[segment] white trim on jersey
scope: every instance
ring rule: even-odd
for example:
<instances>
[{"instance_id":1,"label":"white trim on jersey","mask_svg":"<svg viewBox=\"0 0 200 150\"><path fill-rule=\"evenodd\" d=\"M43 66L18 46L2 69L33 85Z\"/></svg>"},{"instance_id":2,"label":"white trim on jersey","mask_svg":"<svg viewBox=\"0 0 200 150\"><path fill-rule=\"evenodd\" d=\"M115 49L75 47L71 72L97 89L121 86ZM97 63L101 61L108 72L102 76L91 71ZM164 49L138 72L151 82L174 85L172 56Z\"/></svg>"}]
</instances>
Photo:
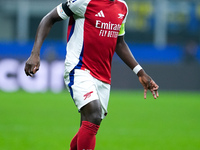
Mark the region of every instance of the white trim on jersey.
<instances>
[{"instance_id":1,"label":"white trim on jersey","mask_svg":"<svg viewBox=\"0 0 200 150\"><path fill-rule=\"evenodd\" d=\"M126 21L128 14L128 7L125 1L123 0L119 0L117 1L121 2L125 4L127 9L127 13L122 23L126 23Z\"/></svg>"},{"instance_id":2,"label":"white trim on jersey","mask_svg":"<svg viewBox=\"0 0 200 150\"><path fill-rule=\"evenodd\" d=\"M73 1L68 5L70 10L75 14L80 17L84 17L85 12L88 4L91 0L75 0L77 1Z\"/></svg>"},{"instance_id":3,"label":"white trim on jersey","mask_svg":"<svg viewBox=\"0 0 200 150\"><path fill-rule=\"evenodd\" d=\"M84 23L85 19L84 18L81 18L77 19L75 24L74 31L69 41L68 42L66 50L67 50L67 53L65 61L65 66L66 70L64 71L69 72L78 64L79 61L79 58L81 54L83 47L83 38L84 30L83 32ZM74 42L75 41L77 42Z\"/></svg>"}]
</instances>

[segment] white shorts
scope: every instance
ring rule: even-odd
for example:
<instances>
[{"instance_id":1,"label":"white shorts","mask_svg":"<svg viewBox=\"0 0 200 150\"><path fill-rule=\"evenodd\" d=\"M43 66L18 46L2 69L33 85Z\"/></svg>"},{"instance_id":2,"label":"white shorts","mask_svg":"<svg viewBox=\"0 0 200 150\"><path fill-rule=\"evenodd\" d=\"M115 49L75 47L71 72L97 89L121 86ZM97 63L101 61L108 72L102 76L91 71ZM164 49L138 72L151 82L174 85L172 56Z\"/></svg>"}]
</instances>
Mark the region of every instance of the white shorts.
<instances>
[{"instance_id":1,"label":"white shorts","mask_svg":"<svg viewBox=\"0 0 200 150\"><path fill-rule=\"evenodd\" d=\"M101 104L102 110L102 119L106 116L107 112L107 108L109 100L110 92L110 85L95 78L88 72L84 70L78 69L74 69L76 70L72 70L68 75L66 72L64 79L66 85L71 95L74 102L78 109L79 110L84 106L90 102L94 100L99 100Z\"/></svg>"}]
</instances>

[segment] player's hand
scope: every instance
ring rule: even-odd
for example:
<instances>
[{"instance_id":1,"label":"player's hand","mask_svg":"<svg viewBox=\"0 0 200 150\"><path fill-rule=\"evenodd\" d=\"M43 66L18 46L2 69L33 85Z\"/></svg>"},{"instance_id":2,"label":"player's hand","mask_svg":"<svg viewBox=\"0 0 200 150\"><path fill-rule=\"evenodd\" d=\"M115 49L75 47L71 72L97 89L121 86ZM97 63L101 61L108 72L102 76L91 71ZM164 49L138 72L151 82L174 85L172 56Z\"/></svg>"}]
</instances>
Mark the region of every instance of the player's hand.
<instances>
[{"instance_id":1,"label":"player's hand","mask_svg":"<svg viewBox=\"0 0 200 150\"><path fill-rule=\"evenodd\" d=\"M24 70L26 75L29 76L33 77L33 76L39 69L40 63L40 59L39 55L33 54L31 54L31 55L28 59L25 64L25 66Z\"/></svg>"},{"instance_id":2,"label":"player's hand","mask_svg":"<svg viewBox=\"0 0 200 150\"><path fill-rule=\"evenodd\" d=\"M152 78L145 73L144 75L140 76L139 75L139 80L142 85L143 85L144 89L144 97L146 100L147 91L150 90L154 98L155 99L159 97L158 89L159 87L152 79Z\"/></svg>"}]
</instances>

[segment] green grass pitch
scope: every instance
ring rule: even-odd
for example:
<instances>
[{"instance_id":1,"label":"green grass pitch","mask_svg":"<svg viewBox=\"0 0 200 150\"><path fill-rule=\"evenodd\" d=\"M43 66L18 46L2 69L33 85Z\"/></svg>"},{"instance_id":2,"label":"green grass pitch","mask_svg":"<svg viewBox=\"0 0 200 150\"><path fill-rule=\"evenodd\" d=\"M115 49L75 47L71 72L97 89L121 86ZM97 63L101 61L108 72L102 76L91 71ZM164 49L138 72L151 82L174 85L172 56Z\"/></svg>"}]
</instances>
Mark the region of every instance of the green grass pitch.
<instances>
[{"instance_id":1,"label":"green grass pitch","mask_svg":"<svg viewBox=\"0 0 200 150\"><path fill-rule=\"evenodd\" d=\"M111 91L111 93L107 116L103 121L97 135L97 139L96 150L200 150L200 92L180 92L160 91L160 97L155 101L149 92L145 101L143 98L143 91ZM57 94L51 93L51 92L32 94L21 91L11 93L7 93L0 91L0 150L65 150L69 149L69 144L72 138L79 128L79 114L68 92L64 92Z\"/></svg>"}]
</instances>

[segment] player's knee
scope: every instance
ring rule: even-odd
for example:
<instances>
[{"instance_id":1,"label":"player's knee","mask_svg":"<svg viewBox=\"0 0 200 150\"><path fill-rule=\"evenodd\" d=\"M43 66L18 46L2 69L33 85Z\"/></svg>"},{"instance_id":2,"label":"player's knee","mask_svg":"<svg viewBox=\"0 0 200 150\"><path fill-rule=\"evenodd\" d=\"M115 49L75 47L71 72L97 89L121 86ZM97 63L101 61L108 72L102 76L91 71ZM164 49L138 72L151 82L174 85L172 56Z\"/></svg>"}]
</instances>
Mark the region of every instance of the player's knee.
<instances>
[{"instance_id":1,"label":"player's knee","mask_svg":"<svg viewBox=\"0 0 200 150\"><path fill-rule=\"evenodd\" d=\"M90 117L90 121L95 124L100 125L102 119L101 118L101 110L97 111L91 114Z\"/></svg>"},{"instance_id":2,"label":"player's knee","mask_svg":"<svg viewBox=\"0 0 200 150\"><path fill-rule=\"evenodd\" d=\"M101 106L99 101L92 101L81 109L81 120L84 121L88 121L98 125L100 125L102 119L101 118L102 113Z\"/></svg>"},{"instance_id":3,"label":"player's knee","mask_svg":"<svg viewBox=\"0 0 200 150\"><path fill-rule=\"evenodd\" d=\"M83 119L87 121L91 122L95 124L100 125L102 119L101 118L101 109L95 108L97 109L95 109L92 111L88 111L88 113L84 113L84 115Z\"/></svg>"}]
</instances>

